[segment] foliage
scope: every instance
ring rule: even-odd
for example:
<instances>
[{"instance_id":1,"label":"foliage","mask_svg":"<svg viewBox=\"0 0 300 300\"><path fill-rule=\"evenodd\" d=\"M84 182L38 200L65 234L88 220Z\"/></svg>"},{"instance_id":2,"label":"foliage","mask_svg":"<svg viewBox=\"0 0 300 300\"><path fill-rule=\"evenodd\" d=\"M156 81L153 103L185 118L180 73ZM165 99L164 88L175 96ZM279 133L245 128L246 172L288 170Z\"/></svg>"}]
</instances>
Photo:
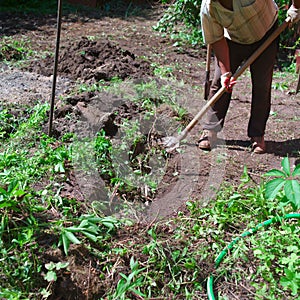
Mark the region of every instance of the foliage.
<instances>
[{"instance_id":1,"label":"foliage","mask_svg":"<svg viewBox=\"0 0 300 300\"><path fill-rule=\"evenodd\" d=\"M122 273L120 273L121 278L118 283L115 292L110 299L117 299L124 300L129 299L125 296L130 292L141 297L145 297L145 295L144 294L140 292L139 287L143 285L143 277L139 276L139 274L146 268L139 268L139 263L133 259L135 258L131 256L130 263L130 269L131 273L128 276Z\"/></svg>"},{"instance_id":2,"label":"foliage","mask_svg":"<svg viewBox=\"0 0 300 300\"><path fill-rule=\"evenodd\" d=\"M41 133L41 126L45 123L46 113L49 108L48 104L38 104L32 109L27 111L27 115L18 120L12 119L11 115L7 109L1 114L1 122L11 124L13 129L1 135L0 160L0 260L0 275L1 279L0 298L11 299L39 298L41 294L45 299L52 294L51 288L59 275L60 270L68 265L64 262L58 262L53 265L49 263L44 266L40 260L40 250L38 239L48 233L57 235L57 244L53 241L53 247L61 246L67 255L70 243L86 243L90 241L101 244L111 235L120 222L110 217L102 217L95 215L78 215L77 211L79 204L73 199L65 199L60 196L61 183L66 180L67 164L71 157L71 151L67 144L62 145L53 138ZM49 207L61 212L61 218L56 222L45 222L43 214ZM49 282L48 288L43 288L42 277L44 273L43 279ZM43 179L48 182L39 190L40 183ZM62 140L68 141L72 136L62 136ZM44 267L48 272L43 273Z\"/></svg>"},{"instance_id":3,"label":"foliage","mask_svg":"<svg viewBox=\"0 0 300 300\"><path fill-rule=\"evenodd\" d=\"M22 39L18 40L11 37L5 37L0 40L0 60L6 62L6 63L26 60L35 53L30 49L30 43L28 40Z\"/></svg>"},{"instance_id":4,"label":"foliage","mask_svg":"<svg viewBox=\"0 0 300 300\"><path fill-rule=\"evenodd\" d=\"M106 234L112 232L116 227L120 223L112 217L99 217L91 215L83 215L78 218L78 221L80 221L80 224L65 228L61 228L60 238L58 246L63 246L64 251L67 256L70 243L77 244L81 244L80 240L76 237L74 233L80 233L95 243L99 241L104 242Z\"/></svg>"},{"instance_id":5,"label":"foliage","mask_svg":"<svg viewBox=\"0 0 300 300\"><path fill-rule=\"evenodd\" d=\"M217 274L223 280L231 280L237 284L245 282L250 282L255 291L256 298L263 297L269 299L295 299L297 287L297 269L299 269L299 251L297 234L299 234L299 222L291 221L275 224L261 229L253 235L240 240L238 244L231 250L227 257L218 269Z\"/></svg>"},{"instance_id":6,"label":"foliage","mask_svg":"<svg viewBox=\"0 0 300 300\"><path fill-rule=\"evenodd\" d=\"M288 158L282 159L282 170L269 170L258 184L253 181L246 166L237 186L223 184L214 201L203 208L202 199L187 202L185 209L168 221L159 221L147 225L126 223L114 217L109 217L76 199L63 196L62 189L71 171L70 162L74 157L74 147L78 137L69 132L59 139L41 133L49 108L48 104L38 104L19 119L13 118L8 108L1 115L1 122L12 125L0 138L0 275L1 280L0 297L7 299L45 299L50 298L56 285L69 269L72 261L69 256L74 245L80 244L91 257L96 257L98 277L111 284L103 290L102 299L154 298L167 296L176 299L206 299L206 279L213 272L219 282L228 282L232 285L251 283L256 298L269 294L269 299L295 299L299 293L300 250L299 245L299 221L284 221L276 226L263 229L239 242L218 270L214 270L214 258L235 237L269 218L291 212L299 208L299 165L291 168ZM154 117L153 107L167 101L176 109L176 94L165 87L159 88L152 82L135 86L134 93L129 93L134 103L149 112L146 117ZM94 165L88 162L87 167L94 168L102 166L103 175L116 176L116 168L112 166L113 142L101 129L88 145L94 157ZM138 122L128 120L120 124L128 141L134 145L142 141ZM57 261L48 260L41 253L52 248L63 254ZM41 240L47 237L47 248L41 244ZM132 149L125 148L126 154L132 155ZM244 267L251 263L251 268ZM182 116L178 110L178 117Z\"/></svg>"},{"instance_id":7,"label":"foliage","mask_svg":"<svg viewBox=\"0 0 300 300\"><path fill-rule=\"evenodd\" d=\"M276 198L274 197L279 197L280 201L285 205L290 204L294 210L300 209L300 185L296 178L300 176L300 165L295 166L294 170L291 173L290 167L290 163L288 157L285 157L282 161L282 170L273 169L266 173L266 176L277 177L271 180L266 183L266 187L265 194L267 199L272 200ZM283 189L283 193L279 192Z\"/></svg>"},{"instance_id":8,"label":"foliage","mask_svg":"<svg viewBox=\"0 0 300 300\"><path fill-rule=\"evenodd\" d=\"M158 223L146 232L151 239L146 242L135 242L135 249L131 250L130 244L125 246L127 255L142 250L144 260L140 261L145 270L139 274L140 282L139 291L148 298L161 295L171 295L175 298L180 296L186 299L203 299L205 279L208 274L213 257L217 255L230 240L232 236L238 236L245 230L250 229L274 215L283 214L277 198L267 199L265 195L265 183L263 182L259 185L253 184L246 167L240 183L237 187L230 186L221 188L214 203L204 207L198 202L187 202L189 214L179 213L177 218L167 223ZM234 285L245 284L245 281L250 282L254 289L250 292L258 298L268 295L268 299L293 299L298 291L299 247L298 248L299 222L290 221L260 230L246 240L241 240L221 266L215 273L217 280L227 282ZM219 298L226 299L225 293ZM286 206L286 212L291 211ZM116 289L112 294L117 294Z\"/></svg>"},{"instance_id":9,"label":"foliage","mask_svg":"<svg viewBox=\"0 0 300 300\"><path fill-rule=\"evenodd\" d=\"M292 296L297 296L295 295L299 294L300 286L300 272L295 271L295 269L290 270L292 269L284 268L285 276L280 278L280 284L284 287L285 291L287 289L291 289L292 293ZM297 258L298 260L298 257Z\"/></svg>"},{"instance_id":10,"label":"foliage","mask_svg":"<svg viewBox=\"0 0 300 300\"><path fill-rule=\"evenodd\" d=\"M11 114L8 110L9 109L2 109L0 112L0 139L2 139L8 137L10 133L11 133L16 129L17 125L17 118Z\"/></svg>"},{"instance_id":11,"label":"foliage","mask_svg":"<svg viewBox=\"0 0 300 300\"><path fill-rule=\"evenodd\" d=\"M203 43L201 32L200 13L201 1L189 0L178 0L171 4L168 8L161 19L158 22L154 29L161 32L165 32L170 33L173 39L182 40L186 40L194 45ZM175 25L183 23L183 25L179 28Z\"/></svg>"},{"instance_id":12,"label":"foliage","mask_svg":"<svg viewBox=\"0 0 300 300\"><path fill-rule=\"evenodd\" d=\"M158 22L154 29L161 32L168 33L173 38L180 41L180 40L187 41L193 45L203 45L202 33L201 32L200 9L202 0L175 0L169 5L161 19ZM296 50L300 40L297 34L297 26L295 25L280 35L280 45L282 49ZM277 0L276 2L279 8L279 23L282 23L286 17L286 12L290 1L286 0ZM293 62L293 57L290 57L290 63Z\"/></svg>"}]
</instances>

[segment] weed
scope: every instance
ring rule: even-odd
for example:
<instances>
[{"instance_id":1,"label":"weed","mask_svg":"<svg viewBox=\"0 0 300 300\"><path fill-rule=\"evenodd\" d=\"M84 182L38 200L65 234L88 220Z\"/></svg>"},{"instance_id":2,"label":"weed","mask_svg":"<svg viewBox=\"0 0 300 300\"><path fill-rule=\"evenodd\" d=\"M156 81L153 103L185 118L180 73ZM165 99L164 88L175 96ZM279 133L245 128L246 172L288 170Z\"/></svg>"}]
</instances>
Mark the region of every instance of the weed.
<instances>
[{"instance_id":1,"label":"weed","mask_svg":"<svg viewBox=\"0 0 300 300\"><path fill-rule=\"evenodd\" d=\"M289 84L284 82L277 82L272 84L272 88L276 90L280 90L282 92L287 91L285 90L289 89Z\"/></svg>"},{"instance_id":2,"label":"weed","mask_svg":"<svg viewBox=\"0 0 300 300\"><path fill-rule=\"evenodd\" d=\"M295 269L284 268L285 276L281 277L280 282L280 283L283 287L286 291L286 289L290 289L292 292L292 296L294 296L298 295L298 291L300 290L300 272L295 271Z\"/></svg>"},{"instance_id":3,"label":"weed","mask_svg":"<svg viewBox=\"0 0 300 300\"><path fill-rule=\"evenodd\" d=\"M172 77L173 71L174 71L172 67L169 66L165 67L167 66L161 67L163 66L158 66L157 64L153 63L152 66L154 69L154 74L157 76L161 78L165 78Z\"/></svg>"},{"instance_id":4,"label":"weed","mask_svg":"<svg viewBox=\"0 0 300 300\"><path fill-rule=\"evenodd\" d=\"M224 261L217 274L226 281L230 280L238 284L246 278L256 290L256 297L268 295L268 299L279 299L278 296L282 295L281 299L285 299L289 298L289 291L294 297L298 291L298 275L296 270L299 268L299 258L298 239L299 227L289 222L282 222L282 224L262 229L253 236L249 236L249 234L243 234L242 237L248 237L247 240L236 238L236 243L234 247L230 248L230 254ZM292 203L292 208L296 209L295 199L298 194L298 185L293 177L299 176L298 165L291 172L288 157L282 160L282 170L272 170L267 173L267 178L276 176L276 178L261 184L260 188L256 187L244 189L250 183L245 168L242 182L238 189L241 192L233 191L226 206L221 199L222 207L222 211L217 210L218 215L214 215L213 219L219 224L224 224L227 231L234 227L239 228L239 224L243 223L247 224L247 228L255 227L249 215L252 215L256 221L263 221L270 216L285 213L277 203L281 201ZM244 206L249 196L253 197L251 207ZM234 224L226 222L233 219L234 216L237 217ZM244 265L250 264L248 272L246 272ZM232 205L235 201L239 201L239 207ZM220 230L218 238L223 241ZM219 207L218 200L214 210ZM230 216L232 209L235 214ZM248 216L248 219L243 220L244 216ZM284 283L278 287L278 282ZM258 203L262 207L257 207ZM244 199L242 195L247 196Z\"/></svg>"},{"instance_id":5,"label":"weed","mask_svg":"<svg viewBox=\"0 0 300 300\"><path fill-rule=\"evenodd\" d=\"M27 60L29 58L34 55L34 51L32 49L31 51L31 46L29 41L21 39L22 40L15 40L11 37L5 37L1 39L0 44L0 60L1 60L7 63L12 62L10 63L15 63L15 62Z\"/></svg>"},{"instance_id":6,"label":"weed","mask_svg":"<svg viewBox=\"0 0 300 300\"><path fill-rule=\"evenodd\" d=\"M44 279L49 283L47 287L48 288L43 288L40 292L43 298L43 299L47 299L52 294L51 289L52 286L54 282L56 282L58 277L57 274L60 270L68 268L69 262L61 262L53 263L55 262L45 263L45 267L47 271L47 273L45 274L43 274Z\"/></svg>"},{"instance_id":7,"label":"weed","mask_svg":"<svg viewBox=\"0 0 300 300\"><path fill-rule=\"evenodd\" d=\"M89 85L90 84L83 83L78 86L80 87L77 87L77 91L80 93L89 92L93 92L100 91L104 90L105 87L104 82L100 81L98 83L94 83Z\"/></svg>"},{"instance_id":8,"label":"weed","mask_svg":"<svg viewBox=\"0 0 300 300\"><path fill-rule=\"evenodd\" d=\"M282 170L273 169L266 173L265 176L272 177L277 177L271 180L266 183L266 187L265 194L267 199L272 200L276 198L274 197L279 197L280 201L283 205L291 204L292 208L296 210L300 208L300 185L296 177L300 175L300 165L296 166L293 171L291 171L290 164L288 157L285 157L282 161L281 166L282 164ZM279 192L283 189L282 193Z\"/></svg>"},{"instance_id":9,"label":"weed","mask_svg":"<svg viewBox=\"0 0 300 300\"><path fill-rule=\"evenodd\" d=\"M140 286L144 285L143 284L144 277L139 274L145 269L143 268L139 268L139 263L133 259L135 258L131 256L130 263L130 268L131 272L128 276L122 273L119 274L122 278L118 281L117 285L116 290L110 299L118 299L123 300L128 299L125 295L132 294L139 297L145 297L145 296L140 290Z\"/></svg>"},{"instance_id":10,"label":"weed","mask_svg":"<svg viewBox=\"0 0 300 300\"><path fill-rule=\"evenodd\" d=\"M64 251L67 256L68 254L68 250L71 243L76 244L81 244L80 240L75 236L75 233L80 233L95 243L99 241L102 242L105 240L106 235L116 229L116 226L120 223L112 217L106 217L102 218L91 215L83 215L77 220L82 222L77 226L73 226L65 228L59 228L60 232L60 238L58 246L63 246ZM103 232L103 228L105 229Z\"/></svg>"},{"instance_id":11,"label":"weed","mask_svg":"<svg viewBox=\"0 0 300 300\"><path fill-rule=\"evenodd\" d=\"M256 234L256 236L250 239L251 245L255 258L260 259L256 263L257 267L256 271L252 274L250 279L256 288L258 293L263 290L269 294L269 299L276 299L280 293L280 289L290 290L294 296L295 287L288 281L297 275L295 270L299 269L299 250L296 236L299 234L299 227L289 223L283 223L278 226L270 227L267 229ZM264 283L258 278L263 278L265 282ZM288 296L283 294L283 298L288 298ZM277 286L280 281L281 287Z\"/></svg>"},{"instance_id":12,"label":"weed","mask_svg":"<svg viewBox=\"0 0 300 300\"><path fill-rule=\"evenodd\" d=\"M0 140L3 139L7 138L9 135L15 131L18 123L17 119L7 110L9 109L2 109L0 112Z\"/></svg>"},{"instance_id":13,"label":"weed","mask_svg":"<svg viewBox=\"0 0 300 300\"><path fill-rule=\"evenodd\" d=\"M39 104L28 112L28 117L17 121L5 110L2 115L3 122L13 125L2 137L0 149L0 276L1 280L0 297L7 299L33 299L48 298L63 272L68 268L66 260L51 262L40 261L40 239L46 231L55 237L50 247L60 247L67 256L72 244L80 244L97 256L97 268L103 281L113 278L117 283L104 291L103 299L155 298L169 296L174 299L202 299L206 298L205 281L214 265L214 257L234 237L272 216L280 215L292 209L298 209L299 183L299 165L292 169L287 158L282 161L282 170L271 170L257 183L253 181L246 166L239 183L235 187L224 184L218 193L216 200L205 207L201 206L201 201L186 202L187 212L181 212L169 221L162 221L141 229L138 224L130 228L114 217L104 217L102 212L95 206L87 207L75 199L64 197L62 193L70 168L70 161L80 160L81 150L88 152L87 160L80 165L83 171L99 170L107 179L112 187L123 191L132 189L137 183L154 191L158 184L148 172L153 149L136 153L137 148L147 142L147 137L141 132L141 119L122 122L120 126L125 137L116 148L123 153L116 152L113 143L102 130L90 140L79 140L73 133L67 133L60 141L41 133L41 127L45 122L48 106ZM276 227L264 229L237 244L216 274L218 279L237 284L244 279L253 286L256 298L268 294L269 300L281 296L285 299L296 298L299 291L299 223L284 221ZM149 82L134 87L134 100L149 111L162 103L176 103L176 91ZM112 162L126 154L125 160L131 171L124 175ZM44 222L42 217L52 211L51 221ZM124 237L120 242L119 237Z\"/></svg>"}]
</instances>

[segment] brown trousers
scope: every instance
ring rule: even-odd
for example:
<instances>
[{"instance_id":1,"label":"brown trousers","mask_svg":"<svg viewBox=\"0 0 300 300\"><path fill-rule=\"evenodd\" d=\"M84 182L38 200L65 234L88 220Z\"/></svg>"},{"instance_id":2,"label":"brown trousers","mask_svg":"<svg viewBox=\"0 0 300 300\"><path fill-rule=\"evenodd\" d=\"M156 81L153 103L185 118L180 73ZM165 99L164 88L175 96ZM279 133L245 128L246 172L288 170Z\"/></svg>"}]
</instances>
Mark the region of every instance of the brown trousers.
<instances>
[{"instance_id":1,"label":"brown trousers","mask_svg":"<svg viewBox=\"0 0 300 300\"><path fill-rule=\"evenodd\" d=\"M252 86L252 98L250 119L248 125L248 137L259 137L264 135L267 121L269 116L271 104L271 92L273 72L275 62L278 49L278 37L253 63L250 67ZM240 44L227 40L230 54L231 70L233 74L237 69L266 39L278 26L278 21L266 34L260 41L248 45ZM219 132L222 129L231 99L231 93L226 93L208 110L207 117L207 121L202 128ZM215 61L215 72L210 91L209 98L213 97L220 88L221 86L221 74L217 59Z\"/></svg>"}]
</instances>

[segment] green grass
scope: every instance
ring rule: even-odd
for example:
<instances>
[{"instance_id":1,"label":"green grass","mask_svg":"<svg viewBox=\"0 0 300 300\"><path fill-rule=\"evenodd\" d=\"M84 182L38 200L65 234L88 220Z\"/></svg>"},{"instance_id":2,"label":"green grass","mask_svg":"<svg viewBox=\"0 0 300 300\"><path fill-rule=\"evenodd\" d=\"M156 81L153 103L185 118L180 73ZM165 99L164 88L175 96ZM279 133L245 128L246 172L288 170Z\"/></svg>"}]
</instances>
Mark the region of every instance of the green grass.
<instances>
[{"instance_id":1,"label":"green grass","mask_svg":"<svg viewBox=\"0 0 300 300\"><path fill-rule=\"evenodd\" d=\"M80 243L74 233L78 233L95 242L97 238L104 240L106 235L114 229L118 222L111 218L85 216L78 216L78 209L81 205L74 199L64 199L59 195L61 183L66 181L66 163L71 157L71 149L67 145L56 145L57 141L41 132L41 127L46 119L46 112L49 108L48 105L37 104L30 113L29 117L20 122L14 119L14 125L8 112L2 113L2 121L4 125L7 121L14 130L1 136L0 161L0 210L1 214L0 239L1 250L0 255L0 276L2 280L0 291L0 296L6 299L23 299L29 297L38 298L38 294L50 292L42 289L41 278L42 265L39 260L41 251L36 240L41 236L45 235L46 232L56 234L58 239L57 247L61 246L67 254L70 243ZM61 212L61 217L51 224L42 220L42 214L51 207ZM37 187L44 179L44 184L39 188Z\"/></svg>"},{"instance_id":2,"label":"green grass","mask_svg":"<svg viewBox=\"0 0 300 300\"><path fill-rule=\"evenodd\" d=\"M8 65L12 64L16 65L21 64L28 60L30 58L37 54L36 53L36 52L31 49L31 45L29 40L24 38L16 39L13 38L8 36L4 36L0 41L0 60L2 61Z\"/></svg>"},{"instance_id":3,"label":"green grass","mask_svg":"<svg viewBox=\"0 0 300 300\"><path fill-rule=\"evenodd\" d=\"M256 234L241 238L216 270L214 262L218 254L233 240L260 223L274 216L281 216L290 212L299 211L299 166L292 169L287 158L282 161L282 170L272 170L257 184L252 181L246 167L238 185L234 186L224 183L215 200L205 207L200 206L200 201L187 201L185 210L169 221L161 221L145 226L112 217L105 217L102 212L75 199L63 197L61 191L71 169L76 143L76 135L69 133L58 139L42 134L42 128L47 120L48 104L38 104L19 119L12 116L8 108L2 111L0 116L2 127L0 153L0 276L1 280L0 297L7 299L26 299L49 298L56 283L68 267L69 250L72 245L80 244L92 256L97 258L98 264L102 266L99 270L103 292L102 299L121 299L167 297L175 299L206 299L206 280L209 275L214 274L216 291L222 299L228 299L228 286L248 282L257 298L263 296L269 299L297 299L300 290L299 273L300 262L299 233L299 220L286 221L258 230ZM111 165L111 142L102 130L89 145L97 155L93 163L106 167L101 170L114 176L115 167ZM149 110L152 104L160 102L155 85L149 83L145 85L136 85L135 91L138 97L134 99ZM52 235L50 247L61 250L65 257L57 262L45 261L40 243L43 237ZM123 123L128 139L138 142L136 123ZM108 285L106 278L113 278ZM164 96L171 95L168 90Z\"/></svg>"}]
</instances>

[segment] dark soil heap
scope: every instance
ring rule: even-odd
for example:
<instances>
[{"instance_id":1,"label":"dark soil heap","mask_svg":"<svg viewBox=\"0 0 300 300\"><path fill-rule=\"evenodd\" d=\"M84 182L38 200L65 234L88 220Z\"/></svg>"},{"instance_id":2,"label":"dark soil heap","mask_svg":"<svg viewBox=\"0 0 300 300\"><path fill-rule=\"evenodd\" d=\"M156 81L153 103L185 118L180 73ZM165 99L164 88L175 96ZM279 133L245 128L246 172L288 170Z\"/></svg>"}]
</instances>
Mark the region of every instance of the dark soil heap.
<instances>
[{"instance_id":1,"label":"dark soil heap","mask_svg":"<svg viewBox=\"0 0 300 300\"><path fill-rule=\"evenodd\" d=\"M152 69L150 63L139 58L134 54L115 45L108 41L93 41L83 36L78 42L70 42L62 47L59 57L58 66L58 74L75 80L80 78L85 81L93 79L96 81L103 80L108 81L115 77L122 79L129 78L138 78L152 74ZM45 76L49 76L52 75L53 69L53 57L49 55L46 58L38 62L32 62L29 67L29 71L36 72Z\"/></svg>"}]
</instances>

